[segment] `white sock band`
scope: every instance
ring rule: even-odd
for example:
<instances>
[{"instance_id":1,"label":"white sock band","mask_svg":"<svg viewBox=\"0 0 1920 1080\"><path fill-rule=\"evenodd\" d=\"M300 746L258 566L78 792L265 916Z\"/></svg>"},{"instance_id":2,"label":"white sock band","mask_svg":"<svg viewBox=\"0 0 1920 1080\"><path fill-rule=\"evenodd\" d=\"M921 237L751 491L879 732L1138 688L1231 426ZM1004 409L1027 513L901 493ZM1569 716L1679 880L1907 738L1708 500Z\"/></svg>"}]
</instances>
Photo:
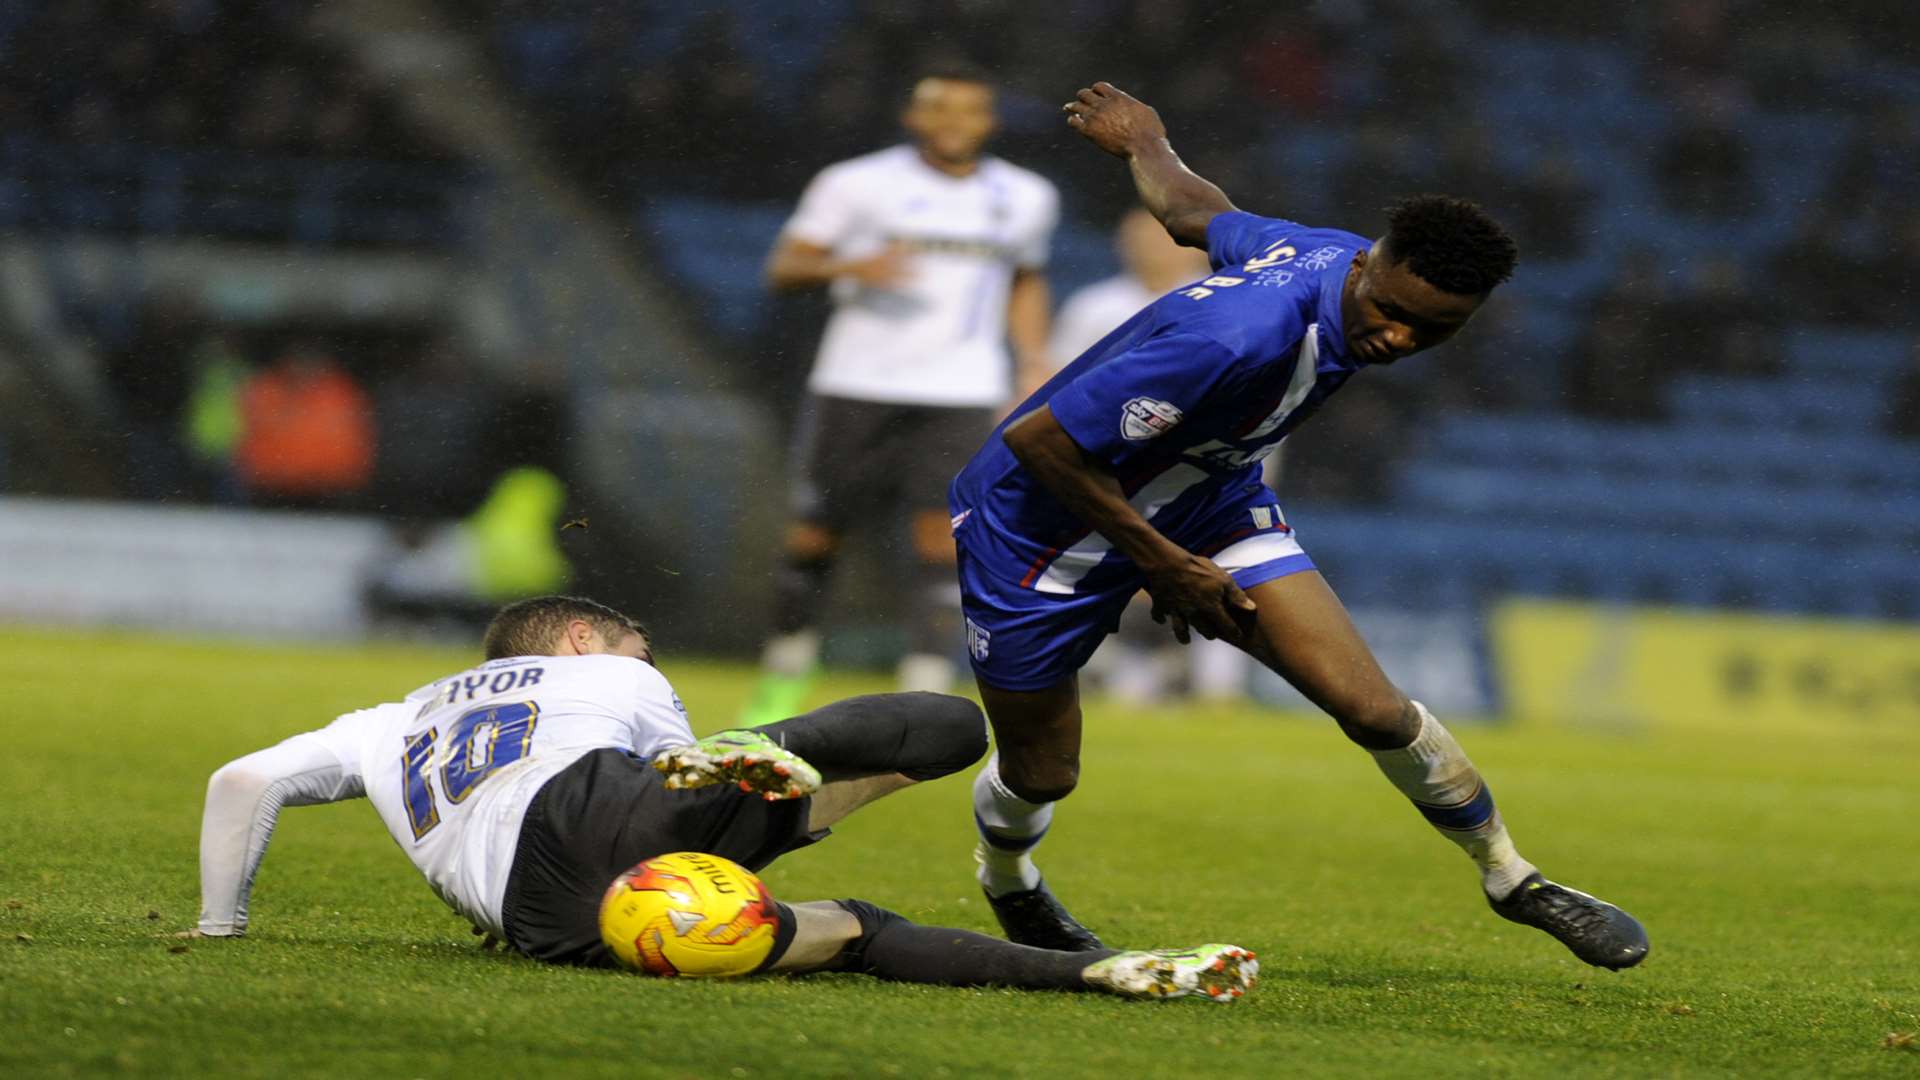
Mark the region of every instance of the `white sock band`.
<instances>
[{"instance_id":1,"label":"white sock band","mask_svg":"<svg viewBox=\"0 0 1920 1080\"><path fill-rule=\"evenodd\" d=\"M1472 857L1481 870L1485 891L1496 897L1503 897L1536 869L1517 853L1489 792L1476 769L1447 729L1420 703L1412 703L1422 722L1413 742L1404 748L1371 752L1383 774L1413 802L1430 823Z\"/></svg>"},{"instance_id":2,"label":"white sock band","mask_svg":"<svg viewBox=\"0 0 1920 1080\"><path fill-rule=\"evenodd\" d=\"M973 800L977 826L982 838L976 850L980 881L991 895L1037 888L1041 876L1030 856L1031 849L1042 839L1050 825L1053 814L1053 803L1031 803L1012 793L1000 778L997 752L976 776L973 787Z\"/></svg>"}]
</instances>

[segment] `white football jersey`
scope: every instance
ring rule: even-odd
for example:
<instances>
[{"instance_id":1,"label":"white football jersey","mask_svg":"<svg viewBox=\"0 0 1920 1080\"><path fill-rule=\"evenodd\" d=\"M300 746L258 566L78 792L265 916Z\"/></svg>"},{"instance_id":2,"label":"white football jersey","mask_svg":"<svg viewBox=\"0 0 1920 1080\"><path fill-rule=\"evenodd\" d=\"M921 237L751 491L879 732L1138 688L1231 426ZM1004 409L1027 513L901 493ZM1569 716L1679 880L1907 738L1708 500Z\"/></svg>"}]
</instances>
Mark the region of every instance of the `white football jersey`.
<instances>
[{"instance_id":1,"label":"white football jersey","mask_svg":"<svg viewBox=\"0 0 1920 1080\"><path fill-rule=\"evenodd\" d=\"M1054 186L1040 175L988 156L966 177L952 177L928 165L913 146L902 145L829 166L811 182L783 234L829 249L839 258L863 258L896 244L907 250L910 278L896 287L877 290L843 278L830 287L835 305L808 384L815 393L863 400L945 406L999 406L1013 393L1011 362L1006 346L1006 307L1014 271L1044 267L1058 215L1058 196Z\"/></svg>"},{"instance_id":2,"label":"white football jersey","mask_svg":"<svg viewBox=\"0 0 1920 1080\"><path fill-rule=\"evenodd\" d=\"M612 747L648 757L661 749L694 741L683 707L666 678L645 661L614 655L503 658L437 681L396 702L346 714L325 727L238 760L218 772L210 784L202 837L203 933L236 934L245 927L247 894L280 807L368 796L393 837L443 900L474 923L501 935L501 908L523 818L534 796L549 779L590 751Z\"/></svg>"}]
</instances>

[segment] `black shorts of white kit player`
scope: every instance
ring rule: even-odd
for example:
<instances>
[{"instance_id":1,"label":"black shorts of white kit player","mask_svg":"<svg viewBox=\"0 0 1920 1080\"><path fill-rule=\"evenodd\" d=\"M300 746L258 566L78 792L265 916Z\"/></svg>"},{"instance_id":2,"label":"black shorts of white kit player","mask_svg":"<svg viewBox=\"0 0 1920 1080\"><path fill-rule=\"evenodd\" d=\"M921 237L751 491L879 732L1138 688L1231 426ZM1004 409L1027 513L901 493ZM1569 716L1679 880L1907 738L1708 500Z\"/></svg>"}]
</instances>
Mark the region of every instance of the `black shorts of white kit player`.
<instances>
[{"instance_id":1,"label":"black shorts of white kit player","mask_svg":"<svg viewBox=\"0 0 1920 1080\"><path fill-rule=\"evenodd\" d=\"M646 759L622 749L593 750L549 780L528 804L503 900L503 923L508 945L536 959L561 964L613 966L614 960L599 936L598 915L600 900L615 878L646 858L685 850L720 855L756 872L786 852L811 844L827 834L808 830L811 797L771 802L728 785L673 792ZM782 905L778 936L770 959L784 953L793 933L792 913Z\"/></svg>"},{"instance_id":2,"label":"black shorts of white kit player","mask_svg":"<svg viewBox=\"0 0 1920 1080\"><path fill-rule=\"evenodd\" d=\"M992 409L878 402L811 394L795 431L791 512L794 519L842 533L870 519L874 513L892 508L933 510L946 515L948 485L992 430L997 417Z\"/></svg>"},{"instance_id":3,"label":"black shorts of white kit player","mask_svg":"<svg viewBox=\"0 0 1920 1080\"><path fill-rule=\"evenodd\" d=\"M599 936L598 913L601 899L615 878L646 858L683 850L719 855L756 872L781 855L824 838L828 831L809 828L812 797L770 802L725 783L692 790L670 790L648 760L623 749L591 751L550 779L533 798L523 819L503 901L502 923L509 945L530 956L549 962L606 966L614 962ZM755 729L817 767L827 782L897 773L916 783L938 779L974 765L987 751L986 721L979 707L966 699L929 692L855 696ZM790 944L794 922L790 909L780 904L779 935L766 963L776 962Z\"/></svg>"}]
</instances>

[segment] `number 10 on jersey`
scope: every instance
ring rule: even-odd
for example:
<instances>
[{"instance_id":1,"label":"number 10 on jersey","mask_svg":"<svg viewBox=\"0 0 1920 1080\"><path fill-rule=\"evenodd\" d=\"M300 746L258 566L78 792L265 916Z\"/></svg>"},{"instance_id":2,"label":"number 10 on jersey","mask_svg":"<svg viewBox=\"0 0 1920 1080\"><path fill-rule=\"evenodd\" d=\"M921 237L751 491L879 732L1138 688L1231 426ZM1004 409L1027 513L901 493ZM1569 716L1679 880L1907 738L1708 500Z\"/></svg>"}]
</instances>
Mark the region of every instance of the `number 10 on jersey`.
<instances>
[{"instance_id":1,"label":"number 10 on jersey","mask_svg":"<svg viewBox=\"0 0 1920 1080\"><path fill-rule=\"evenodd\" d=\"M437 763L441 787L449 802L460 803L492 773L522 758L530 747L539 707L531 701L475 708L457 718L443 744L438 739L438 728L431 728L407 740L402 758L406 809L415 840L421 839L440 822L431 776Z\"/></svg>"}]
</instances>

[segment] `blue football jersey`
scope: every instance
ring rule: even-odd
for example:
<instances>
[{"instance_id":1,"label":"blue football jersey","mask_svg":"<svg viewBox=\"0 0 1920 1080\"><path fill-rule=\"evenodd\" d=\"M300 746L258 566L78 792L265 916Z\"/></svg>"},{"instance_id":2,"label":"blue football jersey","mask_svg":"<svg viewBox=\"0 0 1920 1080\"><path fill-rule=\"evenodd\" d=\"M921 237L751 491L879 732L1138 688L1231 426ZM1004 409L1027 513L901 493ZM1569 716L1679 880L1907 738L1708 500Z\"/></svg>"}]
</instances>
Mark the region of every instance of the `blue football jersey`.
<instances>
[{"instance_id":1,"label":"blue football jersey","mask_svg":"<svg viewBox=\"0 0 1920 1080\"><path fill-rule=\"evenodd\" d=\"M1371 243L1358 235L1238 212L1216 215L1206 230L1213 275L1159 299L1079 356L1011 414L1008 422L1046 404L1076 443L1112 468L1132 503L1159 531L1185 546L1206 538L1224 506L1242 507L1249 488L1259 486L1259 464L1360 367L1347 351L1341 323L1341 293L1354 254ZM1001 438L1004 422L956 478L948 494L957 534L973 554L1041 591L1072 592L1135 572L1021 466Z\"/></svg>"}]
</instances>

